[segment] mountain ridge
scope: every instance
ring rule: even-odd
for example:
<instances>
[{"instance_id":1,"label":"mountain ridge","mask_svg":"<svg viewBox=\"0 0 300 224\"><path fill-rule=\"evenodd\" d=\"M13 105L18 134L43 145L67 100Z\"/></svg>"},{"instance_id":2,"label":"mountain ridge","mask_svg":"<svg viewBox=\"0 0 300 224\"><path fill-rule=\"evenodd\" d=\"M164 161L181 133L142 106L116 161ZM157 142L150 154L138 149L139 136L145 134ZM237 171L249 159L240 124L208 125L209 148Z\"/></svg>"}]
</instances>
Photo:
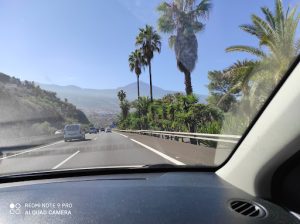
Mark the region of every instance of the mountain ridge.
<instances>
[{"instance_id":1,"label":"mountain ridge","mask_svg":"<svg viewBox=\"0 0 300 224\"><path fill-rule=\"evenodd\" d=\"M86 112L110 113L114 114L119 112L119 104L117 96L118 91L123 90L126 92L127 98L130 102L137 98L137 86L136 82L128 84L124 86L119 87L110 89L100 89L84 88L73 85L69 85L65 86L54 84L48 84L38 83L43 89L56 92L58 96L63 99L65 98ZM168 94L172 94L180 91L165 90L165 89L153 85L153 95L155 99L160 98ZM150 87L146 82L140 82L140 95L149 97ZM199 98L199 103L206 103L206 95L196 94Z\"/></svg>"}]
</instances>

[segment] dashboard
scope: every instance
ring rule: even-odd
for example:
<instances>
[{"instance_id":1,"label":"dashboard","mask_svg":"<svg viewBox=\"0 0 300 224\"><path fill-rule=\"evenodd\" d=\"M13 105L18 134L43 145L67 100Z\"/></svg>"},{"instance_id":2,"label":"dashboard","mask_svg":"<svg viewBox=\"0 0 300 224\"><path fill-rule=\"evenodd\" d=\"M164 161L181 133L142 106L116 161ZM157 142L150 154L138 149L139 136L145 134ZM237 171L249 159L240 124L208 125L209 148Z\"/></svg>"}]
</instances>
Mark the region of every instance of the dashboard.
<instances>
[{"instance_id":1,"label":"dashboard","mask_svg":"<svg viewBox=\"0 0 300 224\"><path fill-rule=\"evenodd\" d=\"M113 174L88 176L26 181L0 184L0 223L24 223L29 224L38 223L69 224L80 223L84 224L101 223L139 223L212 223L216 224L233 223L298 223L297 219L284 209L265 200L253 197L227 183L211 172L166 172L160 173Z\"/></svg>"}]
</instances>

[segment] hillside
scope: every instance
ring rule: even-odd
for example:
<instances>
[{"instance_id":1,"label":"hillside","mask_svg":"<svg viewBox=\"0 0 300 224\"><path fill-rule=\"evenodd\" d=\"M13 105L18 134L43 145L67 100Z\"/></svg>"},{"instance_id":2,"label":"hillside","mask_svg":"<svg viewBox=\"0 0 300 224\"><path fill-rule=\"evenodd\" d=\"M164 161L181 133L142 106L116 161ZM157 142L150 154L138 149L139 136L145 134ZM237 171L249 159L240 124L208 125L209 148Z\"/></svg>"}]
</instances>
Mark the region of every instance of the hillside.
<instances>
[{"instance_id":1,"label":"hillside","mask_svg":"<svg viewBox=\"0 0 300 224\"><path fill-rule=\"evenodd\" d=\"M72 104L67 101L68 100L63 101L56 96L56 93L44 90L32 82L26 81L23 82L16 78L0 73L0 116L1 132L5 132L7 135L12 133L18 136L47 134L52 133L57 129L61 129L65 123L72 123L74 122L88 125L89 121L83 112L79 110Z\"/></svg>"}]
</instances>

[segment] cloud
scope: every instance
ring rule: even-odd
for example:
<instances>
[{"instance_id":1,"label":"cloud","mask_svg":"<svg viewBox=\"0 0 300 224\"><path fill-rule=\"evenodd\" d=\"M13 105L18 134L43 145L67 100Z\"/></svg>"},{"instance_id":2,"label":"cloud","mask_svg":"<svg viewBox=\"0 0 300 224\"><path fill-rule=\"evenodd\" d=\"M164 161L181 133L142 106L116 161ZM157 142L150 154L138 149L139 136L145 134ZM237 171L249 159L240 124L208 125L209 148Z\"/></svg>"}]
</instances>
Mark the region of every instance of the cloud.
<instances>
[{"instance_id":1,"label":"cloud","mask_svg":"<svg viewBox=\"0 0 300 224\"><path fill-rule=\"evenodd\" d=\"M136 18L143 24L152 24L156 22L157 17L156 8L160 1L156 0L150 0L152 1L146 0L133 0L135 1L129 0L118 0L119 4L123 6L126 9Z\"/></svg>"}]
</instances>

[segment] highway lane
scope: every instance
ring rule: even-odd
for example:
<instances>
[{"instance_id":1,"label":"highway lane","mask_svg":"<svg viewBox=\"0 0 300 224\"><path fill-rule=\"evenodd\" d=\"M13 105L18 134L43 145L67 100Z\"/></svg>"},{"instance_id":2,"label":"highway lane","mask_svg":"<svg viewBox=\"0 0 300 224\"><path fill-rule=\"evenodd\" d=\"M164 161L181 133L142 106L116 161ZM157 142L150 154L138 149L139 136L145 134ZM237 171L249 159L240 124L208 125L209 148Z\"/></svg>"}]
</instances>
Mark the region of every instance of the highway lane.
<instances>
[{"instance_id":1,"label":"highway lane","mask_svg":"<svg viewBox=\"0 0 300 224\"><path fill-rule=\"evenodd\" d=\"M128 138L136 140L161 152L186 164L190 164L208 166L215 166L215 156L217 149L211 147L207 147L203 145L195 145L178 141L166 139L145 135L126 133L124 133ZM222 150L221 148L217 150Z\"/></svg>"},{"instance_id":2,"label":"highway lane","mask_svg":"<svg viewBox=\"0 0 300 224\"><path fill-rule=\"evenodd\" d=\"M181 162L157 151L149 147L117 133L98 133L100 134L86 135L87 141L82 141L66 142L62 141L56 142L49 145L26 150L7 153L3 152L2 158L0 158L0 174L37 171L59 169L84 168L108 166L124 166L139 165L163 163L180 164Z\"/></svg>"}]
</instances>

